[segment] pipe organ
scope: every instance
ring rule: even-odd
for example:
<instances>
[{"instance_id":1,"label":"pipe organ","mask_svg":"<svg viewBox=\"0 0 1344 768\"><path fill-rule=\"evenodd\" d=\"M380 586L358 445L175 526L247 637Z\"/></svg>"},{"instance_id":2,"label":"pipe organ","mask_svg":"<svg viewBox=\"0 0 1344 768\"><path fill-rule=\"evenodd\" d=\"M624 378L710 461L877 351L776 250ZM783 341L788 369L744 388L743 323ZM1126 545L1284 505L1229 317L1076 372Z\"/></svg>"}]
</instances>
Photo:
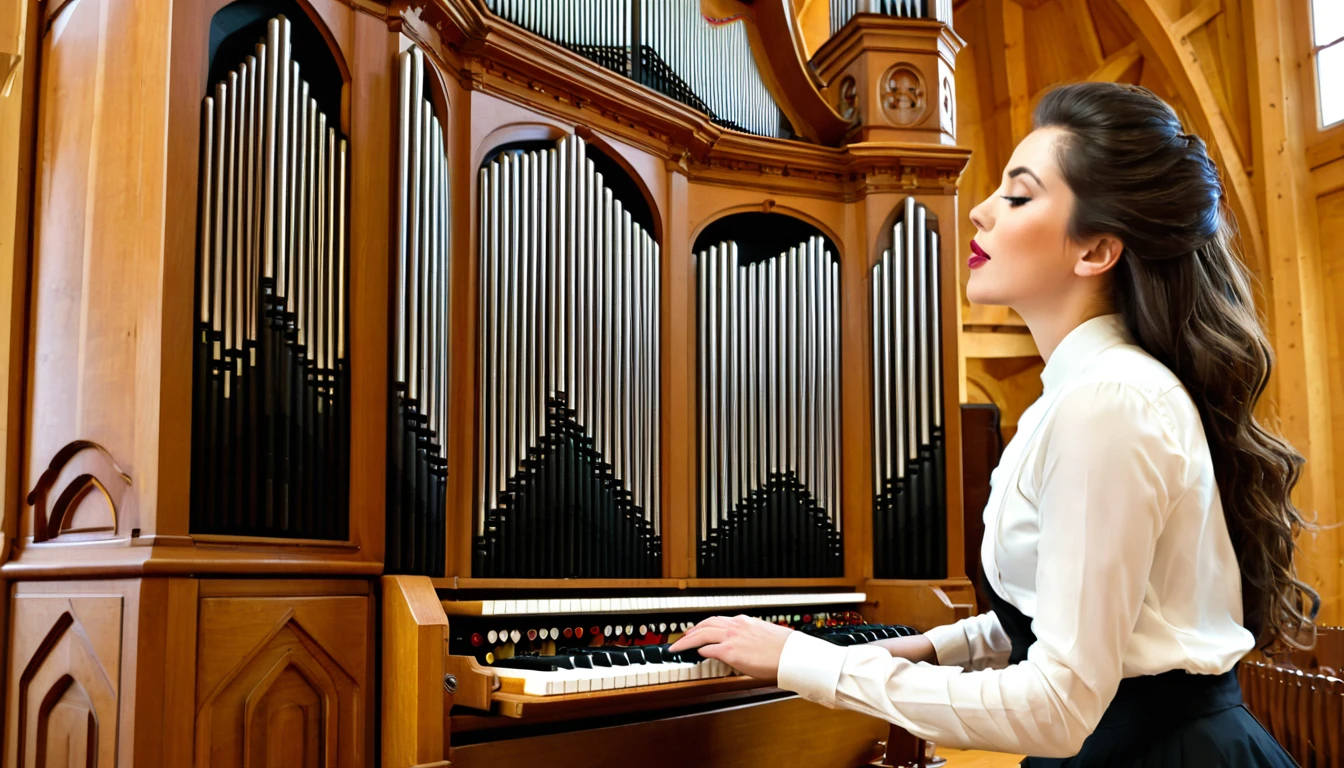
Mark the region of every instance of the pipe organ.
<instances>
[{"instance_id":1,"label":"pipe organ","mask_svg":"<svg viewBox=\"0 0 1344 768\"><path fill-rule=\"evenodd\" d=\"M298 62L290 56L290 25L282 16L269 22L266 39L204 99L197 276L198 328L195 352L192 531L338 539L346 536L345 498L340 481L348 472L348 409L345 317L347 144L309 93Z\"/></svg>"},{"instance_id":2,"label":"pipe organ","mask_svg":"<svg viewBox=\"0 0 1344 768\"><path fill-rule=\"evenodd\" d=\"M658 318L659 247L605 183L579 138L567 137L546 150L503 152L480 171L480 369L482 380L478 442L480 475L473 569L479 575L563 578L633 578L660 574Z\"/></svg>"},{"instance_id":3,"label":"pipe organ","mask_svg":"<svg viewBox=\"0 0 1344 768\"><path fill-rule=\"evenodd\" d=\"M940 2L869 4L718 0L433 0L413 6L376 0L167 0L41 6L41 76L24 89L31 221L16 337L24 351L22 428L9 437L25 504L2 538L6 768L35 764L58 748L74 764L432 768L534 764L919 765L925 748L905 732L861 713L826 709L669 645L707 616L744 613L846 646L908 634L969 615L975 606L964 566L957 369L956 184L970 152L955 145L953 73L960 42ZM798 13L811 31L841 25L810 54L787 34Z\"/></svg>"},{"instance_id":4,"label":"pipe organ","mask_svg":"<svg viewBox=\"0 0 1344 768\"><path fill-rule=\"evenodd\" d=\"M776 256L752 262L740 257L736 242L723 242L697 254L699 287L700 514L698 520L698 561L706 576L837 576L843 572L840 509L840 425L839 268L822 237L814 236Z\"/></svg>"},{"instance_id":5,"label":"pipe organ","mask_svg":"<svg viewBox=\"0 0 1344 768\"><path fill-rule=\"evenodd\" d=\"M939 290L940 263L939 240L925 206L908 197L892 230L891 245L872 268L871 287L872 296L874 493L873 524L875 574L885 578L942 578L946 575L945 458L941 366L941 332L935 320L941 313Z\"/></svg>"}]
</instances>

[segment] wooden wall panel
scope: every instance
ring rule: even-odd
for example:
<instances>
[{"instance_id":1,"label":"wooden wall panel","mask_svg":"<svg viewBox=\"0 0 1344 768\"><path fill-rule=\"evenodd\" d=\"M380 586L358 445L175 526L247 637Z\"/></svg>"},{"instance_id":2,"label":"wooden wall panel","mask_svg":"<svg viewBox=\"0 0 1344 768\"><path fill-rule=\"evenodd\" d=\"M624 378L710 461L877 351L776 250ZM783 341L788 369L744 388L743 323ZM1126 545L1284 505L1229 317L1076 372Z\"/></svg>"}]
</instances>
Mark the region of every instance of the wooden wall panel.
<instances>
[{"instance_id":1,"label":"wooden wall panel","mask_svg":"<svg viewBox=\"0 0 1344 768\"><path fill-rule=\"evenodd\" d=\"M885 740L889 728L884 721L850 711L827 709L795 697L662 721L486 743L452 749L449 757L454 768L490 768L544 764L553 768L640 765L715 766L719 768L745 768L768 765L787 765L844 768L867 764L882 755L877 742ZM780 726L805 722L806 728Z\"/></svg>"},{"instance_id":2,"label":"wooden wall panel","mask_svg":"<svg viewBox=\"0 0 1344 768\"><path fill-rule=\"evenodd\" d=\"M352 768L365 765L369 758L364 733L369 720L372 636L370 630L371 600L366 596L318 596L302 598L264 597L203 597L200 602L196 689L197 701L195 758L196 768Z\"/></svg>"},{"instance_id":3,"label":"wooden wall panel","mask_svg":"<svg viewBox=\"0 0 1344 768\"><path fill-rule=\"evenodd\" d=\"M12 598L12 645L7 678L4 768L113 768L117 763L117 738L122 677L122 626L124 606L123 595L53 594L17 594Z\"/></svg>"},{"instance_id":4,"label":"wooden wall panel","mask_svg":"<svg viewBox=\"0 0 1344 768\"><path fill-rule=\"evenodd\" d=\"M1334 299L1327 307L1327 362L1329 397L1335 404L1344 403L1344 300L1344 250L1337 246L1321 249L1322 271L1325 281L1324 294ZM1323 595L1322 622L1334 625L1344 624L1344 564L1340 561L1344 552L1344 537L1338 527L1323 529L1315 535L1316 554L1311 563L1312 582ZM1344 243L1344 189L1316 198L1320 243ZM1344 446L1344 407L1335 407L1332 416L1332 429L1335 447ZM1320 520L1327 525L1336 525L1344 508L1344 483L1337 483L1335 489L1334 516Z\"/></svg>"},{"instance_id":5,"label":"wooden wall panel","mask_svg":"<svg viewBox=\"0 0 1344 768\"><path fill-rule=\"evenodd\" d=\"M42 70L37 87L37 173L33 207L32 348L28 397L30 412L25 487L30 488L60 448L77 439L89 439L105 447L138 481L122 514L127 528L138 527L141 514L153 514L157 456L159 380L154 367L143 364L158 358L160 298L158 279L164 216L167 71L169 0L152 0L131 5L103 0L43 5Z\"/></svg>"}]
</instances>

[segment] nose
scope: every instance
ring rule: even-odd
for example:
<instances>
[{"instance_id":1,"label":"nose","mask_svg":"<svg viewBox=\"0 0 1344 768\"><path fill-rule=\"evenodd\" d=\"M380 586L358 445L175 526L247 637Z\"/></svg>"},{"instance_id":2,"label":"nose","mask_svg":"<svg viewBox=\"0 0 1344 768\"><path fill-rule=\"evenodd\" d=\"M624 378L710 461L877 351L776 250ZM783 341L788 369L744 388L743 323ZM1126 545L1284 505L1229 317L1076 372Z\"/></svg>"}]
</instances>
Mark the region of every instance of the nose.
<instances>
[{"instance_id":1,"label":"nose","mask_svg":"<svg viewBox=\"0 0 1344 768\"><path fill-rule=\"evenodd\" d=\"M992 198L987 198L972 209L970 213L970 220L979 232L986 232L992 225L992 219L988 204Z\"/></svg>"}]
</instances>

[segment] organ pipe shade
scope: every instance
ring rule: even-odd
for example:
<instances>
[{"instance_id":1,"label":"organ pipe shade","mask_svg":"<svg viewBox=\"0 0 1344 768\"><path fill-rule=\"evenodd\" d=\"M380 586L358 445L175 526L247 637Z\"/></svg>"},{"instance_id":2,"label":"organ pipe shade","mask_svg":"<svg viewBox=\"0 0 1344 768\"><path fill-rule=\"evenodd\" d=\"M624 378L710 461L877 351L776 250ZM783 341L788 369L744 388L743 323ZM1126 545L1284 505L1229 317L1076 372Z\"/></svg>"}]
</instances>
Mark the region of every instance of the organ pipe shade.
<instances>
[{"instance_id":1,"label":"organ pipe shade","mask_svg":"<svg viewBox=\"0 0 1344 768\"><path fill-rule=\"evenodd\" d=\"M423 52L413 47L399 55L396 252L393 264L392 380L390 390L386 533L387 537L386 566L389 572L442 576L444 568L447 463L445 445L448 428L448 325L449 223L448 164L443 126L426 96L426 74Z\"/></svg>"},{"instance_id":2,"label":"organ pipe shade","mask_svg":"<svg viewBox=\"0 0 1344 768\"><path fill-rule=\"evenodd\" d=\"M347 303L347 144L311 96L299 64L291 55L289 21L279 16L268 23L266 38L204 98L201 142L193 391L192 532L343 540L348 537L349 400L346 323Z\"/></svg>"},{"instance_id":3,"label":"organ pipe shade","mask_svg":"<svg viewBox=\"0 0 1344 768\"><path fill-rule=\"evenodd\" d=\"M939 20L950 27L953 21L953 0L830 0L831 35L837 34L851 18L860 13L868 13L902 18Z\"/></svg>"},{"instance_id":4,"label":"organ pipe shade","mask_svg":"<svg viewBox=\"0 0 1344 768\"><path fill-rule=\"evenodd\" d=\"M473 575L501 577L641 577L661 574L659 450L659 247L650 234L637 224L588 157L583 140L568 136L550 148L501 152L481 170L479 180L480 303L477 505Z\"/></svg>"},{"instance_id":5,"label":"organ pipe shade","mask_svg":"<svg viewBox=\"0 0 1344 768\"><path fill-rule=\"evenodd\" d=\"M940 243L925 206L907 197L892 230L892 246L884 251L871 273L874 474L873 553L876 578L942 578L946 576L946 519L940 276Z\"/></svg>"},{"instance_id":6,"label":"organ pipe shade","mask_svg":"<svg viewBox=\"0 0 1344 768\"><path fill-rule=\"evenodd\" d=\"M740 257L738 243L727 241L698 252L699 454L698 575L710 577L813 577L842 575L840 408L840 356L839 264L818 235L774 256L750 262Z\"/></svg>"},{"instance_id":7,"label":"organ pipe shade","mask_svg":"<svg viewBox=\"0 0 1344 768\"><path fill-rule=\"evenodd\" d=\"M782 114L765 84L751 51L743 21L711 22L702 14L699 2L679 0L486 0L487 7L499 16L599 64L703 112L722 125L757 135L785 138L788 134Z\"/></svg>"}]
</instances>

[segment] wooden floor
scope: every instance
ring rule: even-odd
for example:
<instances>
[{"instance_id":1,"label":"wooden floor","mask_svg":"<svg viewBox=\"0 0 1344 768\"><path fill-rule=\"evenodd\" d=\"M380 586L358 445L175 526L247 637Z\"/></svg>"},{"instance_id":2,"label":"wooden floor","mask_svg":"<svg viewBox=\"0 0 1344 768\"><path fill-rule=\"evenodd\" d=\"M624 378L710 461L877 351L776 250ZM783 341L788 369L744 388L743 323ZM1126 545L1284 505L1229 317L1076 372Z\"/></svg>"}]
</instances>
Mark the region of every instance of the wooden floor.
<instances>
[{"instance_id":1,"label":"wooden floor","mask_svg":"<svg viewBox=\"0 0 1344 768\"><path fill-rule=\"evenodd\" d=\"M948 748L939 748L935 754L947 758L946 768L1016 768L1024 756L974 750L960 750Z\"/></svg>"}]
</instances>

